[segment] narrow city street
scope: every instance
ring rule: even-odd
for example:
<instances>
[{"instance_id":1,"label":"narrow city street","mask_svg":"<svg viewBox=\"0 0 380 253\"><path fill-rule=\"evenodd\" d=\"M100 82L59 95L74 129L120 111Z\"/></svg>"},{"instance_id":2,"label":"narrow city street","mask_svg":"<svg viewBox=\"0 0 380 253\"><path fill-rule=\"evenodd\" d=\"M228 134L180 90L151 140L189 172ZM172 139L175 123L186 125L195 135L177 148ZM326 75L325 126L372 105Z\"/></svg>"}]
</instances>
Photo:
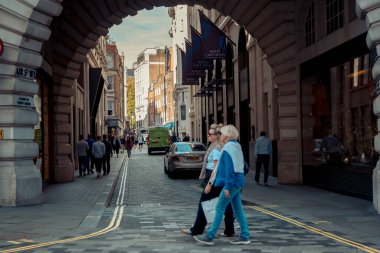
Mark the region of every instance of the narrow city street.
<instances>
[{"instance_id":1,"label":"narrow city street","mask_svg":"<svg viewBox=\"0 0 380 253\"><path fill-rule=\"evenodd\" d=\"M313 233L305 229L256 209L260 206L246 203L245 208L251 232L251 245L237 246L229 244L230 238L218 238L214 246L210 247L201 245L191 237L180 233L180 228L188 228L194 220L197 208L197 204L200 194L199 182L195 174L171 179L163 172L163 154L147 155L147 149L141 151L133 150L131 159L124 159L109 207L105 209L98 217L89 214L79 228L59 238L52 238L49 242L37 240L23 247L2 248L0 252L56 252L133 252L137 253L158 252L309 252L362 252L355 248L324 236ZM296 217L290 217L301 223L304 221ZM380 252L369 248L365 252ZM239 231L237 222L235 231ZM92 220L92 224L88 223Z\"/></svg>"}]
</instances>

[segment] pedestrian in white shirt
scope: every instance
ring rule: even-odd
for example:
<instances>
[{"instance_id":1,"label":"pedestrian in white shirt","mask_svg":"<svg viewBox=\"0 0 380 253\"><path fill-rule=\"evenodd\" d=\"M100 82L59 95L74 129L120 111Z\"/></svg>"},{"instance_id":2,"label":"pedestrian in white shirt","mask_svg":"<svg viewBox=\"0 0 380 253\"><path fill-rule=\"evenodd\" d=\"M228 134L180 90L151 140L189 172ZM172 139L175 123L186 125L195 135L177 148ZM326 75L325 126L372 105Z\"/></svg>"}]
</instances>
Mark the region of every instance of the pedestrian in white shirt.
<instances>
[{"instance_id":1,"label":"pedestrian in white shirt","mask_svg":"<svg viewBox=\"0 0 380 253\"><path fill-rule=\"evenodd\" d=\"M101 140L101 136L97 136L97 140L92 146L92 153L95 161L95 165L97 174L97 178L99 178L102 166L103 160L105 156L106 152L106 149L104 144Z\"/></svg>"},{"instance_id":2,"label":"pedestrian in white shirt","mask_svg":"<svg viewBox=\"0 0 380 253\"><path fill-rule=\"evenodd\" d=\"M259 183L261 167L263 164L264 166L264 185L268 187L269 168L269 164L270 158L272 154L272 145L271 140L266 137L266 133L267 132L263 131L260 133L260 137L256 140L254 151L254 155L256 162L256 169L255 180L258 185Z\"/></svg>"}]
</instances>

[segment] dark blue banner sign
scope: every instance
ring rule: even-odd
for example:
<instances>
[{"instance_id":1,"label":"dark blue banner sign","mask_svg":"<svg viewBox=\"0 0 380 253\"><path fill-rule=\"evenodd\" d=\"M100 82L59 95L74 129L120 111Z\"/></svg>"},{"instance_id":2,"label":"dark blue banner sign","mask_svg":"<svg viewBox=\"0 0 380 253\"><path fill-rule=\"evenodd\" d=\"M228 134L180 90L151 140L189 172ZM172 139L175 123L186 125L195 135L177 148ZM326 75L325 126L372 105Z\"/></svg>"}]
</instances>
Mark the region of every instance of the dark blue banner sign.
<instances>
[{"instance_id":1,"label":"dark blue banner sign","mask_svg":"<svg viewBox=\"0 0 380 253\"><path fill-rule=\"evenodd\" d=\"M201 31L201 35L203 39L203 51L204 59L225 59L227 50L226 38L227 38L225 34L210 20L201 12L199 12L200 18Z\"/></svg>"},{"instance_id":2,"label":"dark blue banner sign","mask_svg":"<svg viewBox=\"0 0 380 253\"><path fill-rule=\"evenodd\" d=\"M195 28L191 26L191 35L192 43L193 63L193 69L203 69L201 70L208 69L213 69L213 64L212 60L205 60L204 58L203 45L203 41L202 37Z\"/></svg>"}]
</instances>

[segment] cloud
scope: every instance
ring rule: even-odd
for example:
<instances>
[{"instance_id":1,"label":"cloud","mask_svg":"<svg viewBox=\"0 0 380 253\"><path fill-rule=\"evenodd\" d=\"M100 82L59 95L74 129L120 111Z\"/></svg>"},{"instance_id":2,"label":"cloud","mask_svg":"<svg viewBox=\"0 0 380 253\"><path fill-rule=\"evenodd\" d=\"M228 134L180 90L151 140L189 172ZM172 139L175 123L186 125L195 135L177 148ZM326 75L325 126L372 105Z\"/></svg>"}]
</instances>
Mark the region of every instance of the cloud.
<instances>
[{"instance_id":1,"label":"cloud","mask_svg":"<svg viewBox=\"0 0 380 253\"><path fill-rule=\"evenodd\" d=\"M172 46L172 41L169 35L169 31L171 23L171 19L168 15L167 7L160 7L149 10L145 10L139 11L137 15L124 18L122 24L112 27L109 32L110 37L116 42L119 52L124 52L125 58L125 67L131 68L133 64L136 60L138 55L147 48L153 48L157 46Z\"/></svg>"}]
</instances>

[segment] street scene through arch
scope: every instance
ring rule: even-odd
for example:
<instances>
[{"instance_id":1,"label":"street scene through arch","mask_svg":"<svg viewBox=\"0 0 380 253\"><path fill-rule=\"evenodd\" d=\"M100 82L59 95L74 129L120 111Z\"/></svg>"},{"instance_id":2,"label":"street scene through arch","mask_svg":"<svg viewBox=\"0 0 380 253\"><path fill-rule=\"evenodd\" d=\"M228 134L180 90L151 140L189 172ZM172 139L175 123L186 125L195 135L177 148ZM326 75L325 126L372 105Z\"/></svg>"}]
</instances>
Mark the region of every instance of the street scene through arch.
<instances>
[{"instance_id":1,"label":"street scene through arch","mask_svg":"<svg viewBox=\"0 0 380 253\"><path fill-rule=\"evenodd\" d=\"M90 49L96 47L100 35L106 35L112 25L121 23L123 17L136 15L141 9L151 9L155 6L173 6L177 4L195 5L195 1L64 1L60 4L54 1L42 0L31 6L16 2L1 7L1 11L10 18L4 25L4 52L0 59L4 67L1 73L8 86L1 91L1 95L10 96L24 104L20 107L11 102L5 102L3 106L14 115L5 117L3 140L0 144L1 150L1 169L10 172L2 174L0 183L2 191L0 197L1 205L20 205L40 202L41 186L40 175L33 171L34 166L29 159L34 157L39 150L33 140L33 126L36 122L34 109L27 100L38 91L34 80L37 76L36 70L41 67L50 78L52 99L49 103L54 110L49 121L50 137L50 165L53 170L54 182L72 182L74 170L71 99L74 94L75 81L80 75L80 69ZM302 147L304 141L301 132L301 111L299 105L300 87L299 68L304 63L310 63L310 53L315 58L323 52L310 52L298 42L304 37L298 33L297 27L304 23L297 20L313 1L302 1L302 5L295 1L251 1L197 1L196 3L205 8L205 12L213 14L207 10L214 9L220 14L210 18L220 17L216 22L219 27L226 28L228 24L224 20L243 27L250 37L247 43L252 49L256 45L260 47L267 62L273 72L271 77L276 87L277 117L278 131L270 134L278 141L278 177L280 183L303 183L303 167L301 153L296 151ZM372 14L378 7L377 1L369 2L356 0L358 19L354 10L344 15L354 23L347 23L347 27L356 25L357 29L351 36L340 39L341 44L353 40L368 31L366 46L374 49L372 55L377 56L376 39L377 30L375 24L379 21ZM239 129L246 127L250 130L244 132L249 139L244 141L250 146L261 129L273 127L269 125L251 122L246 126L241 126L241 112L254 114L256 109L252 105L255 101L246 101L241 99L240 89L235 88L234 96L236 108L232 108L236 124ZM203 108L205 123L200 121L198 125L207 125L221 117L227 123L228 104L222 105L216 98L213 102L207 98L207 106L203 103ZM255 74L244 68L234 72L236 84L247 83L249 88ZM379 172L375 168L374 173L373 199L374 205L378 210L379 200L378 186ZM377 57L373 57L373 79L377 81ZM17 22L21 24L15 33L11 22ZM238 38L232 29L228 35L232 38ZM326 32L334 34L334 23ZM246 57L253 63L254 56L247 53ZM269 98L264 96L261 104L266 105ZM333 48L334 43L330 42L325 51ZM22 132L22 138L17 138L14 132ZM296 55L300 48L304 50L304 55ZM22 12L20 17L13 15L13 11ZM250 97L254 97L253 89L249 89ZM310 64L303 68L308 74ZM17 177L19 171L23 171L23 177ZM324 74L320 77L317 81L324 81ZM378 152L378 145L375 140L375 148ZM308 43L314 42L312 35ZM21 99L16 94L26 96ZM253 152L248 151L247 157ZM309 84L312 90L314 84Z\"/></svg>"}]
</instances>

